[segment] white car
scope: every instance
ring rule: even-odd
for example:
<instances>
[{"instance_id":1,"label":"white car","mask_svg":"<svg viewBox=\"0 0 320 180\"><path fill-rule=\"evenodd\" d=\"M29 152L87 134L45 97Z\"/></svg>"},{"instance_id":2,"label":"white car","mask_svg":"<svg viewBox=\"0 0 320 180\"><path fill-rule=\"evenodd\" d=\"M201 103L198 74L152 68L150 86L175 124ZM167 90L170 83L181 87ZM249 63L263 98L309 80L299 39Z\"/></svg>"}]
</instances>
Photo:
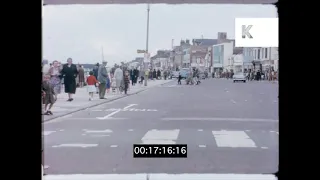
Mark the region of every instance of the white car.
<instances>
[{"instance_id":1,"label":"white car","mask_svg":"<svg viewBox=\"0 0 320 180\"><path fill-rule=\"evenodd\" d=\"M239 74L234 74L233 77L233 82L236 82L241 81L245 83L246 82L246 78L244 74L242 73L237 73Z\"/></svg>"}]
</instances>

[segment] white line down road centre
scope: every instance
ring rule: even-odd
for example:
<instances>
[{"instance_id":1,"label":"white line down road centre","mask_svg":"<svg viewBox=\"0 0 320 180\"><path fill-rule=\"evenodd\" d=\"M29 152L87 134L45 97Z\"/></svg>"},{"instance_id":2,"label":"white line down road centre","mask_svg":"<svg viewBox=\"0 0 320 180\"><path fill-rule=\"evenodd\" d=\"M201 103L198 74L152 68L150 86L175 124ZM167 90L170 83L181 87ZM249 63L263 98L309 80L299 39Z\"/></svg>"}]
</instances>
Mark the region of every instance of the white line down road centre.
<instances>
[{"instance_id":1,"label":"white line down road centre","mask_svg":"<svg viewBox=\"0 0 320 180\"><path fill-rule=\"evenodd\" d=\"M137 105L138 104L129 104L129 105L121 109L122 108L112 108L104 110L106 111L112 111L111 113L103 117L98 117L96 118L102 120L106 119L109 119L114 118L112 116L120 112L154 112L158 110L154 109L140 109L130 108Z\"/></svg>"}]
</instances>

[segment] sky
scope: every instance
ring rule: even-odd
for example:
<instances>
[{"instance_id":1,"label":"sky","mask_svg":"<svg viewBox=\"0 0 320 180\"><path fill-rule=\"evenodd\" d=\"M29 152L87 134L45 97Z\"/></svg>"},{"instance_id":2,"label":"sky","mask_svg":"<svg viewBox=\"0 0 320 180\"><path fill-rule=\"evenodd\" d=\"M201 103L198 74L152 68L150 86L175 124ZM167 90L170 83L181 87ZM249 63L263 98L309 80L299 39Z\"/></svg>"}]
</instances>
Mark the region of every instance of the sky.
<instances>
[{"instance_id":1,"label":"sky","mask_svg":"<svg viewBox=\"0 0 320 180\"><path fill-rule=\"evenodd\" d=\"M103 57L110 64L130 61L138 57L143 57L143 54L137 54L137 49L146 49L147 15L147 4L140 4L138 5L69 5L47 6L43 7L42 24L43 58L50 61L57 60L65 63L67 58L71 57L75 63L94 63L101 62ZM156 54L157 50L166 49L171 49L172 39L174 39L174 45L179 45L180 40L200 38L210 39L217 38L217 32L226 32L229 39L234 39L234 28L235 18L268 18L277 17L277 8L271 5L176 5L152 4L150 7L149 42L149 51L151 55Z\"/></svg>"}]
</instances>

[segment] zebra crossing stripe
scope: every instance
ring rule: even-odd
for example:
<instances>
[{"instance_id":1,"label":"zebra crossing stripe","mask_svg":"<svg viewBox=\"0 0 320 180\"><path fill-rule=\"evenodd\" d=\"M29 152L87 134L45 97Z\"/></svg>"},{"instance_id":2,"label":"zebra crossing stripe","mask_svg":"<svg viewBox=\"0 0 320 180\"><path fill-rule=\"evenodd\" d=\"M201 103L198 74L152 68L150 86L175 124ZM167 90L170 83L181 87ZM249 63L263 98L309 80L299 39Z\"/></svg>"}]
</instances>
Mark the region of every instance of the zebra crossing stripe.
<instances>
[{"instance_id":1,"label":"zebra crossing stripe","mask_svg":"<svg viewBox=\"0 0 320 180\"><path fill-rule=\"evenodd\" d=\"M212 131L213 136L215 137L216 143L218 147L228 147L237 148L242 147L251 148L255 148L257 147L252 139L243 131L229 131L223 130L221 131Z\"/></svg>"},{"instance_id":2,"label":"zebra crossing stripe","mask_svg":"<svg viewBox=\"0 0 320 180\"><path fill-rule=\"evenodd\" d=\"M177 139L180 131L179 129L167 130L162 130L152 129L154 130L149 130L142 138L141 140L143 144L176 144L176 142L175 142Z\"/></svg>"},{"instance_id":3,"label":"zebra crossing stripe","mask_svg":"<svg viewBox=\"0 0 320 180\"><path fill-rule=\"evenodd\" d=\"M278 178L277 177L273 175L261 174L72 174L68 175L46 175L44 179L47 180L147 180L145 179L152 180L277 180Z\"/></svg>"}]
</instances>

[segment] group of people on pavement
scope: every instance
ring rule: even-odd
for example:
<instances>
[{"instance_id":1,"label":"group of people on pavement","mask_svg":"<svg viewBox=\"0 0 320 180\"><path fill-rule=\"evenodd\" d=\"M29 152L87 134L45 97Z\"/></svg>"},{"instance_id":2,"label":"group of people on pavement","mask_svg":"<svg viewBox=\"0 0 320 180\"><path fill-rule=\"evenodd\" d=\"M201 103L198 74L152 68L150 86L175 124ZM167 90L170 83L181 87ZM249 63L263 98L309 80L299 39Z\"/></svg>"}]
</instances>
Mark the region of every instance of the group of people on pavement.
<instances>
[{"instance_id":1,"label":"group of people on pavement","mask_svg":"<svg viewBox=\"0 0 320 180\"><path fill-rule=\"evenodd\" d=\"M51 109L54 103L56 102L58 94L60 94L62 86L64 86L64 89L65 93L68 93L68 100L66 100L70 102L74 100L73 99L72 95L75 94L76 90L76 77L78 76L79 72L79 68L75 65L72 63L72 59L68 57L67 62L67 63L63 65L59 62L55 60L49 66L48 61L44 60L42 64L42 71L43 77L42 90L43 104L45 105L44 114L45 115L53 115Z\"/></svg>"}]
</instances>

